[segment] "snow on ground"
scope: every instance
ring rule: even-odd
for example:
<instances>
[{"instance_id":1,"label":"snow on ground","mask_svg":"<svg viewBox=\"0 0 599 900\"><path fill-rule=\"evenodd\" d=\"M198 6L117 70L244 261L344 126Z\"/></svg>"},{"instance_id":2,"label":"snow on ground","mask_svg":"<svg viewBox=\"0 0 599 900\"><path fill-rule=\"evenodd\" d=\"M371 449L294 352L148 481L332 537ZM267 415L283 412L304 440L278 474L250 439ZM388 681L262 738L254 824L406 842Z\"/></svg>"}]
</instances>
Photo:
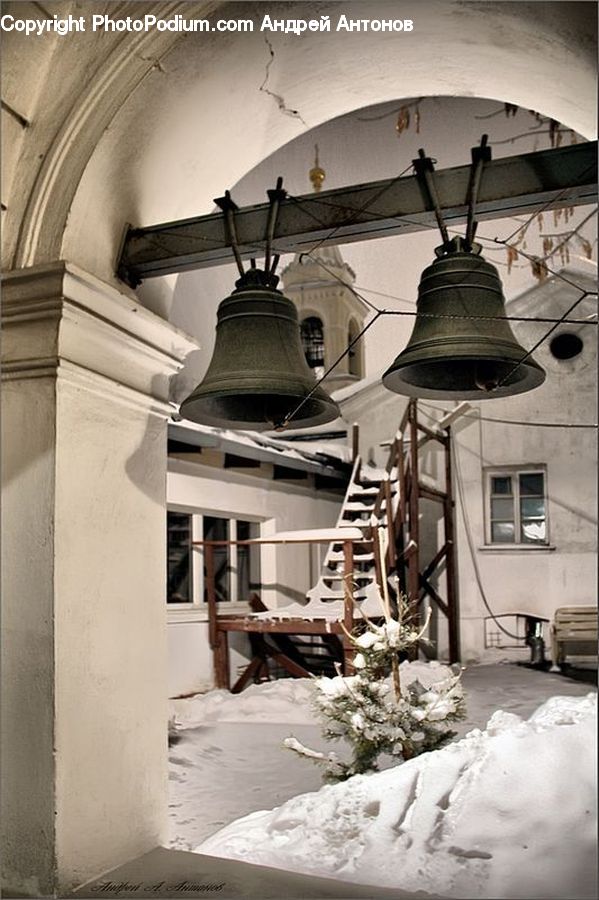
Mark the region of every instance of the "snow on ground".
<instances>
[{"instance_id":1,"label":"snow on ground","mask_svg":"<svg viewBox=\"0 0 599 900\"><path fill-rule=\"evenodd\" d=\"M356 777L343 784L321 787L320 769L282 747L282 740L291 734L317 750L332 748L322 737L309 707L310 681L289 679L254 686L236 696L220 691L173 703L180 740L171 750L171 846L347 880L419 890L455 897L593 898L594 778L595 697L585 685L515 666L497 665L470 668L464 676L469 712L468 721L455 729L468 738L375 775ZM516 713L527 716L545 699L558 692L575 696L550 699L526 723ZM480 731L499 704L507 711L495 713L486 731Z\"/></svg>"},{"instance_id":2,"label":"snow on ground","mask_svg":"<svg viewBox=\"0 0 599 900\"><path fill-rule=\"evenodd\" d=\"M315 720L311 708L313 685L309 679L281 679L281 680L251 685L239 694L231 694L228 690L218 689L205 694L198 694L191 698L170 701L174 724L177 729L187 729L218 722L244 722L303 724L314 724Z\"/></svg>"},{"instance_id":3,"label":"snow on ground","mask_svg":"<svg viewBox=\"0 0 599 900\"><path fill-rule=\"evenodd\" d=\"M458 742L377 774L357 776L346 782L293 798L275 810L254 813L230 825L198 846L198 852L347 880L464 898L565 897L595 897L596 794L594 785L596 717L595 697L551 699L527 720L499 710L492 716L485 731L476 730Z\"/></svg>"}]
</instances>

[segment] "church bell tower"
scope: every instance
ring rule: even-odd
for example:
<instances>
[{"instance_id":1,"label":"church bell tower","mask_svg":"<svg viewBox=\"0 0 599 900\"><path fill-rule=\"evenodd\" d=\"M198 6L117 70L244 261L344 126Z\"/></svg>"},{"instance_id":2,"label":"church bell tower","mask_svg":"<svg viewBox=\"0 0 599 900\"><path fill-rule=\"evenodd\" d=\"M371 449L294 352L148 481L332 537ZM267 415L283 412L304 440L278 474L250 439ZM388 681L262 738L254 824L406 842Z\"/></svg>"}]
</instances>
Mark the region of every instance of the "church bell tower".
<instances>
[{"instance_id":1,"label":"church bell tower","mask_svg":"<svg viewBox=\"0 0 599 900\"><path fill-rule=\"evenodd\" d=\"M296 306L300 322L302 341L308 365L313 368L316 380L336 361L363 329L367 308L354 292L355 273L343 259L337 246L318 246L313 250L295 255L294 259L281 273L285 294ZM364 354L363 341L359 340L324 381L325 388L330 392L364 378ZM309 174L315 192L319 192L327 173L319 166L317 146L315 163Z\"/></svg>"}]
</instances>

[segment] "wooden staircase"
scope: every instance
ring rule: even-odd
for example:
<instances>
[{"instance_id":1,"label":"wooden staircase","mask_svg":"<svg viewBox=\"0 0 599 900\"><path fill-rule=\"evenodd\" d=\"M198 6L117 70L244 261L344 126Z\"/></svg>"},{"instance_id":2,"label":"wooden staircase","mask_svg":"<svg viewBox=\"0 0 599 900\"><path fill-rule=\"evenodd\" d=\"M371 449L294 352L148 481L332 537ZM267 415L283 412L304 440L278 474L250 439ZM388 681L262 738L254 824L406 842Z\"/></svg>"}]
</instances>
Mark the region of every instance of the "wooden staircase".
<instances>
[{"instance_id":1,"label":"wooden staircase","mask_svg":"<svg viewBox=\"0 0 599 900\"><path fill-rule=\"evenodd\" d=\"M360 528L367 543L355 546L353 558L354 566L353 582L355 599L358 603L366 598L368 588L375 584L380 588L383 579L389 573L381 568L378 551L373 540L375 529L382 530L387 541L389 529L389 516L394 517L399 506L398 484L390 470L382 470L363 465L361 458L356 456L351 476L336 525L340 529L345 527ZM344 597L343 573L344 563L343 541L329 544L323 563L319 582L310 594L320 594L321 599L339 599ZM383 502L388 496L390 500L389 506Z\"/></svg>"},{"instance_id":2,"label":"wooden staircase","mask_svg":"<svg viewBox=\"0 0 599 900\"><path fill-rule=\"evenodd\" d=\"M208 598L210 643L213 650L217 685L229 687L228 634L235 631L248 633L252 647L252 660L231 690L239 691L251 680L270 679L269 660L296 676L352 671L353 651L346 635L356 625L355 605L368 606L368 617L383 613L378 601L386 581L393 605L396 586L408 600L410 618L415 626L420 625L422 604L425 598L446 618L450 662L459 661L458 597L456 589L450 427L430 427L419 421L416 400L410 400L389 450L385 469L373 469L356 455L350 479L335 529L333 542L328 542L318 582L307 594L310 608L279 619L275 616L258 617L217 616L213 572L213 542L197 542L205 544ZM441 503L445 540L427 563L420 542L421 498ZM419 452L430 440L439 443L443 487L422 476L419 470ZM252 602L254 612L267 611L257 596ZM295 542L314 543L300 532ZM326 610L328 602L344 611ZM445 599L439 594L441 582L445 584ZM420 648L429 656L436 656L424 647ZM279 541L289 543L290 533ZM345 541L341 534L346 527L348 531Z\"/></svg>"},{"instance_id":3,"label":"wooden staircase","mask_svg":"<svg viewBox=\"0 0 599 900\"><path fill-rule=\"evenodd\" d=\"M413 623L418 624L421 618L422 601L426 597L448 621L449 656L452 662L459 660L458 612L455 565L454 524L454 503L452 494L451 441L450 427L436 428L424 425L419 419L417 401L412 399L408 404L398 430L390 445L385 469L376 469L362 463L357 455L336 527L358 527L363 531L365 543L354 547L353 562L354 600L359 603L366 598L370 586L376 585L381 593L384 580L395 574L401 591L408 599ZM343 574L344 562L343 542L329 544L318 583L307 595L322 600L339 599L344 596ZM444 541L427 563L423 558L420 535L421 498L441 503L444 528ZM420 468L420 452L428 442L436 442L442 449L441 486L423 478ZM433 578L443 567L445 571L446 599L442 598L433 583ZM385 551L381 559L379 537L382 533ZM429 647L422 645L426 656L430 655Z\"/></svg>"}]
</instances>

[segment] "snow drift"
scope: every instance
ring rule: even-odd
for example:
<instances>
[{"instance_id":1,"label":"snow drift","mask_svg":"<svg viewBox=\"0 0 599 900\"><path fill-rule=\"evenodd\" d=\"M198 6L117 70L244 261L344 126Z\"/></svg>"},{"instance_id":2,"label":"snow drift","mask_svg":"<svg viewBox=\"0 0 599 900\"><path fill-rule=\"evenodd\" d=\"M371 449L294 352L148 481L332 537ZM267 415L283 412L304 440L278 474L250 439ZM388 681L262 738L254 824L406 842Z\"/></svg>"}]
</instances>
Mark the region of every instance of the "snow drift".
<instances>
[{"instance_id":1,"label":"snow drift","mask_svg":"<svg viewBox=\"0 0 599 900\"><path fill-rule=\"evenodd\" d=\"M500 710L493 714L484 731L474 730L462 740L377 774L355 776L348 781L295 797L275 810L256 812L234 822L203 842L195 851L296 871L325 875L340 879L462 898L591 898L596 896L596 787L595 783L596 697L591 694L584 698L553 697L541 706L527 721Z\"/></svg>"},{"instance_id":2,"label":"snow drift","mask_svg":"<svg viewBox=\"0 0 599 900\"><path fill-rule=\"evenodd\" d=\"M311 705L313 697L314 685L310 679L280 679L282 680L251 685L239 694L231 694L229 690L219 689L189 698L170 701L170 716L176 729L181 730L219 722L245 722L307 724L314 724L316 720Z\"/></svg>"}]
</instances>

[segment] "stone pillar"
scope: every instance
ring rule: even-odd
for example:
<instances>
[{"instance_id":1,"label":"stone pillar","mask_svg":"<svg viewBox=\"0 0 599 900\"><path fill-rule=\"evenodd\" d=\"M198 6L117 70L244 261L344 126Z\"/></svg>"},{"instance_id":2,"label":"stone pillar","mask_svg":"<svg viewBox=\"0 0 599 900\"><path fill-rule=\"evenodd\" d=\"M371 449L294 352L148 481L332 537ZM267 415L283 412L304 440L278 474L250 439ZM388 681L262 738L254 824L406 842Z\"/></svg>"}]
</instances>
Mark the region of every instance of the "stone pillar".
<instances>
[{"instance_id":1,"label":"stone pillar","mask_svg":"<svg viewBox=\"0 0 599 900\"><path fill-rule=\"evenodd\" d=\"M107 285L66 263L10 272L4 279L3 302L4 337L2 451L3 472L2 787L3 877L6 892L39 897L61 893L162 843L167 833L167 737L165 549L166 426L169 380L196 344L172 326Z\"/></svg>"}]
</instances>

